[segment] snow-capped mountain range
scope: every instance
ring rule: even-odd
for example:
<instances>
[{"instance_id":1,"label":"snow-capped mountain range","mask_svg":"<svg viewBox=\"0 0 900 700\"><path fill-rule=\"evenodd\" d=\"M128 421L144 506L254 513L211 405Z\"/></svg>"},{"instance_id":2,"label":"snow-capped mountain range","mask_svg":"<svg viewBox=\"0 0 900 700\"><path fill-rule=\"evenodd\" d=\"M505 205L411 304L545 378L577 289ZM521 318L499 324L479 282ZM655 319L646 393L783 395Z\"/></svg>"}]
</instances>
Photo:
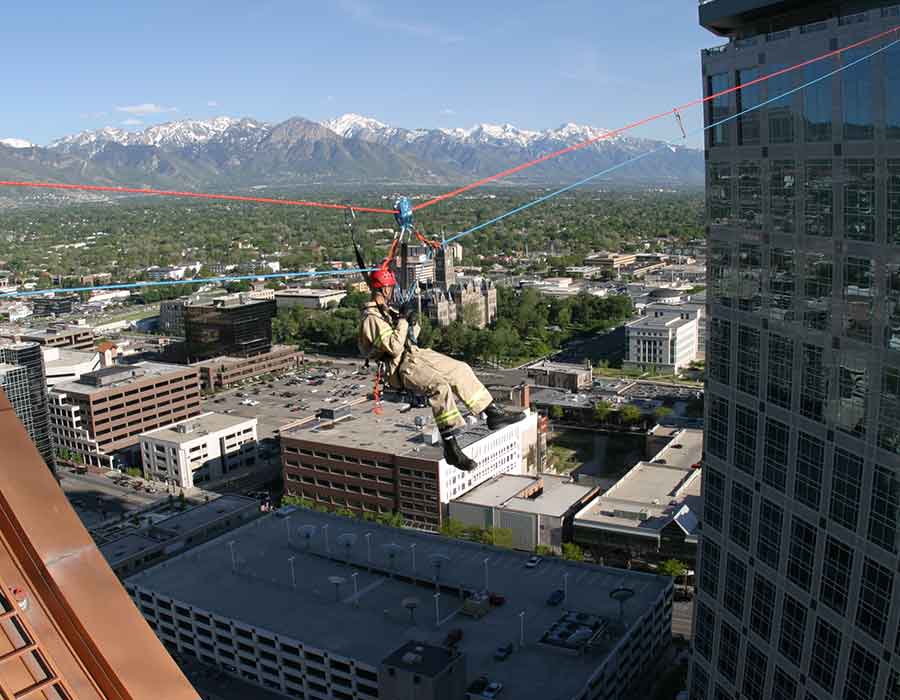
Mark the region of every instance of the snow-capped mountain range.
<instances>
[{"instance_id":1,"label":"snow-capped mountain range","mask_svg":"<svg viewBox=\"0 0 900 700\"><path fill-rule=\"evenodd\" d=\"M593 139L592 145L546 162L517 176L519 182L560 182L580 178L661 146L660 142L618 135L607 138L608 130L571 123L542 131L524 130L510 124L479 124L469 128L435 129L406 129L354 113L319 123L296 117L274 125L249 118L218 117L213 119L173 121L138 131L109 127L61 137L43 148L17 138L0 139L0 176L24 176L78 182L89 180L127 184L197 186L201 185L242 186L253 184L408 182L429 183L482 177L556 150ZM666 148L617 173L618 180L664 184L695 184L703 180L702 151L680 147Z\"/></svg>"}]
</instances>

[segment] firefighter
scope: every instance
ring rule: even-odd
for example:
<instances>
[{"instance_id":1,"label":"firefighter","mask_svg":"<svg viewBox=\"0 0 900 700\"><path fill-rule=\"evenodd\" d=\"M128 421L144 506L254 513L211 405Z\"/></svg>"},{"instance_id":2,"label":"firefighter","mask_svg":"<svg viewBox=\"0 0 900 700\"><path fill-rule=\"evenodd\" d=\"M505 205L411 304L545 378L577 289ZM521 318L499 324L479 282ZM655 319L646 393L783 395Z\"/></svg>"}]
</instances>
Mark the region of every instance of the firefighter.
<instances>
[{"instance_id":1,"label":"firefighter","mask_svg":"<svg viewBox=\"0 0 900 700\"><path fill-rule=\"evenodd\" d=\"M456 402L454 395L462 401L474 416L485 413L489 429L495 430L515 423L525 418L525 413L511 414L498 407L489 392L476 377L468 365L432 350L418 347L413 340L417 331L418 313L411 303L406 303L397 314L389 306L396 284L395 276L390 270L381 268L370 274L371 299L363 308L358 340L360 350L368 359L384 364L386 380L392 388L409 390L427 397L442 439L444 455L447 462L464 471L471 471L478 465L463 453L456 439L465 422Z\"/></svg>"}]
</instances>

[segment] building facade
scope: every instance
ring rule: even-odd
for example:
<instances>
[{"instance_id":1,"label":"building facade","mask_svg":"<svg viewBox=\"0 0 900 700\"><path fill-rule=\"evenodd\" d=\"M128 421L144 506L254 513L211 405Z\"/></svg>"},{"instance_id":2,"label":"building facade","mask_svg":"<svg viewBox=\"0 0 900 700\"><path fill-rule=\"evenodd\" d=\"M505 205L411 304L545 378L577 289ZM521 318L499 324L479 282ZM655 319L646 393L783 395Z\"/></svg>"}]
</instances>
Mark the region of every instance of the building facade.
<instances>
[{"instance_id":1,"label":"building facade","mask_svg":"<svg viewBox=\"0 0 900 700\"><path fill-rule=\"evenodd\" d=\"M43 297L34 297L32 301L33 314L37 317L59 316L73 313L79 300L78 294L57 294Z\"/></svg>"},{"instance_id":2,"label":"building facade","mask_svg":"<svg viewBox=\"0 0 900 700\"><path fill-rule=\"evenodd\" d=\"M527 367L526 372L527 378L537 386L565 389L570 392L578 393L591 387L593 380L593 370L588 360L584 365L580 365L542 360Z\"/></svg>"},{"instance_id":3,"label":"building facade","mask_svg":"<svg viewBox=\"0 0 900 700\"><path fill-rule=\"evenodd\" d=\"M677 373L696 359L699 341L698 322L697 318L682 318L681 315L675 316L653 315L640 318L627 324L626 329L628 354L623 366L639 368L653 366L663 372Z\"/></svg>"},{"instance_id":4,"label":"building facade","mask_svg":"<svg viewBox=\"0 0 900 700\"><path fill-rule=\"evenodd\" d=\"M325 309L339 306L341 301L348 295L344 289L296 288L274 292L274 297L278 310L289 309L297 306L309 309Z\"/></svg>"},{"instance_id":5,"label":"building facade","mask_svg":"<svg viewBox=\"0 0 900 700\"><path fill-rule=\"evenodd\" d=\"M41 347L35 342L19 342L15 343L0 344L0 362L24 368L27 372L28 382L29 420L23 420L25 427L42 457L51 468L55 468L55 458L46 388L46 379L45 368Z\"/></svg>"},{"instance_id":6,"label":"building facade","mask_svg":"<svg viewBox=\"0 0 900 700\"><path fill-rule=\"evenodd\" d=\"M196 361L221 356L249 357L270 352L272 344L272 319L277 311L275 301L255 300L239 295L217 298L210 301L187 305L184 310L185 337L190 361Z\"/></svg>"},{"instance_id":7,"label":"building facade","mask_svg":"<svg viewBox=\"0 0 900 700\"><path fill-rule=\"evenodd\" d=\"M145 478L183 489L190 489L198 485L217 481L236 469L255 465L257 458L257 419L213 413L205 413L192 418L145 433L140 436L142 465Z\"/></svg>"},{"instance_id":8,"label":"building facade","mask_svg":"<svg viewBox=\"0 0 900 700\"><path fill-rule=\"evenodd\" d=\"M186 298L181 299L165 300L160 301L159 326L159 331L164 334L184 337L184 309L188 302Z\"/></svg>"},{"instance_id":9,"label":"building facade","mask_svg":"<svg viewBox=\"0 0 900 700\"><path fill-rule=\"evenodd\" d=\"M900 143L900 53L898 45L867 58L897 36L893 35L713 100L705 111L710 125L812 81L818 82L707 131L708 297L709 309L702 531L690 693L691 700L733 697L809 700L897 698L900 680L897 516L900 512ZM700 6L701 24L731 41L703 54L703 80L707 95L870 37L897 26L900 10L895 2L792 2L712 0Z\"/></svg>"},{"instance_id":10,"label":"building facade","mask_svg":"<svg viewBox=\"0 0 900 700\"><path fill-rule=\"evenodd\" d=\"M265 374L284 372L296 369L302 364L304 355L293 347L283 346L275 346L268 352L248 358L234 357L218 357L194 364L200 371L201 388L205 392L217 391Z\"/></svg>"},{"instance_id":11,"label":"building facade","mask_svg":"<svg viewBox=\"0 0 900 700\"><path fill-rule=\"evenodd\" d=\"M78 455L84 464L98 468L113 468L117 452L135 452L142 433L195 416L200 413L200 392L199 373L197 368L146 362L133 365L111 367L83 375L76 381L57 385L51 392L53 429L63 447ZM140 458L134 453L137 463Z\"/></svg>"}]
</instances>

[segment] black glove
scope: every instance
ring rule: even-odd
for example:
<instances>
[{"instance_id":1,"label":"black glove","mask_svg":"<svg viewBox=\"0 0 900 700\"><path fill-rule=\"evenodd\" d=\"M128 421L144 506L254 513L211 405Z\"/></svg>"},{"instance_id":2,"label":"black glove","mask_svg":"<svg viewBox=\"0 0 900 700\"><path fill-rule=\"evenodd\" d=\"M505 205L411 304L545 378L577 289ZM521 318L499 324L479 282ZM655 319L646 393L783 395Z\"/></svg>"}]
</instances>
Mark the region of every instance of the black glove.
<instances>
[{"instance_id":1,"label":"black glove","mask_svg":"<svg viewBox=\"0 0 900 700\"><path fill-rule=\"evenodd\" d=\"M406 319L410 325L414 325L418 321L419 315L417 308L417 304L413 301L408 301L402 305L399 312L400 318Z\"/></svg>"}]
</instances>

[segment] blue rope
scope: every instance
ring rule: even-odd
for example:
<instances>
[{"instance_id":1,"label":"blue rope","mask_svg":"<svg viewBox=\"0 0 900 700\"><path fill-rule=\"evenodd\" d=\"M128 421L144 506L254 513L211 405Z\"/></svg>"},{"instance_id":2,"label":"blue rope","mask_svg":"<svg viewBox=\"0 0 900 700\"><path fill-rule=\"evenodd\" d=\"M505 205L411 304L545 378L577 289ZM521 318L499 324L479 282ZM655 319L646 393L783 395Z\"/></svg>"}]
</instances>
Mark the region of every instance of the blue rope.
<instances>
[{"instance_id":1,"label":"blue rope","mask_svg":"<svg viewBox=\"0 0 900 700\"><path fill-rule=\"evenodd\" d=\"M476 232L491 225L498 223L509 217L568 192L592 181L664 150L676 146L676 142L665 142L659 147L629 159L518 207L473 227L458 233L445 241L444 245ZM876 50L837 69L749 108L699 129L687 133L684 138L709 130L773 103L836 75L900 43L899 38Z\"/></svg>"}]
</instances>

